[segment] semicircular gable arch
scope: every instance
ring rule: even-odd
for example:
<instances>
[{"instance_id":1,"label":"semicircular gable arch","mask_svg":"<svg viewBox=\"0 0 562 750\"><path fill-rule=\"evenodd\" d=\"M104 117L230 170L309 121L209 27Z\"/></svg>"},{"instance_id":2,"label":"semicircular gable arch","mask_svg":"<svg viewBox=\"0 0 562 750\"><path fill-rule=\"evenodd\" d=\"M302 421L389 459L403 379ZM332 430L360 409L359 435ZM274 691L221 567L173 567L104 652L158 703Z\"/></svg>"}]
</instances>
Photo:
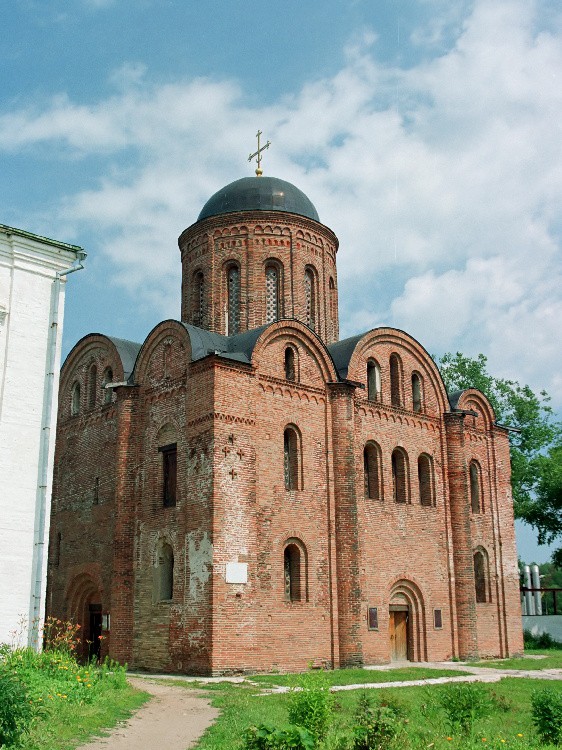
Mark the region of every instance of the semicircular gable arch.
<instances>
[{"instance_id":1,"label":"semicircular gable arch","mask_svg":"<svg viewBox=\"0 0 562 750\"><path fill-rule=\"evenodd\" d=\"M476 411L483 420L486 429L490 429L496 422L496 416L493 408L490 402L484 393L478 389L474 388L462 390L455 400L454 407L459 410Z\"/></svg>"},{"instance_id":2,"label":"semicircular gable arch","mask_svg":"<svg viewBox=\"0 0 562 750\"><path fill-rule=\"evenodd\" d=\"M114 381L123 382L129 374L127 367L130 366L124 351L119 349L119 340L100 333L92 333L86 335L77 342L66 357L61 369L59 391L63 393L70 388L71 384L76 378L78 370L90 360L94 354L101 350L105 353L104 362L112 369ZM131 342L124 342L130 345L130 351L134 351L135 346L139 351L142 345Z\"/></svg>"},{"instance_id":3,"label":"semicircular gable arch","mask_svg":"<svg viewBox=\"0 0 562 750\"><path fill-rule=\"evenodd\" d=\"M146 381L148 368L153 355L157 347L161 345L167 338L177 341L184 348L186 355L186 363L191 362L192 356L192 348L189 333L185 326L179 321L172 319L168 319L157 324L149 333L141 347L138 353L133 372L132 381L136 384L141 385Z\"/></svg>"},{"instance_id":4,"label":"semicircular gable arch","mask_svg":"<svg viewBox=\"0 0 562 750\"><path fill-rule=\"evenodd\" d=\"M420 373L425 379L424 388L427 393L428 386L434 390L441 414L449 410L449 402L444 382L438 367L426 349L414 338L400 329L385 327L380 327L367 332L359 338L350 357L347 375L347 379L363 383L365 376L364 372L367 360L371 358L380 361L380 355L377 351L377 347L382 344L391 345L397 354L405 352L414 357L416 361L415 371Z\"/></svg>"},{"instance_id":5,"label":"semicircular gable arch","mask_svg":"<svg viewBox=\"0 0 562 750\"><path fill-rule=\"evenodd\" d=\"M263 369L262 364L267 348L281 338L296 345L305 345L311 353L317 363L324 382L334 382L338 380L336 369L330 353L320 338L306 325L294 319L283 319L265 327L255 344L251 356L251 361L258 371Z\"/></svg>"}]
</instances>

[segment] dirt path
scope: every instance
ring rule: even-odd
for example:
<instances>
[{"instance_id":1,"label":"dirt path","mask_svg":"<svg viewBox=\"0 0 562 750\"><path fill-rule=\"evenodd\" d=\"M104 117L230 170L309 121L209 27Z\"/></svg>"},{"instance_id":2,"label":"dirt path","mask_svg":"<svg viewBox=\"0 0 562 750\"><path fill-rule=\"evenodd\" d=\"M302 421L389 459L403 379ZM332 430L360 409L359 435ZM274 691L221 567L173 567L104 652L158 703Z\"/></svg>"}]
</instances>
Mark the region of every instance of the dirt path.
<instances>
[{"instance_id":1,"label":"dirt path","mask_svg":"<svg viewBox=\"0 0 562 750\"><path fill-rule=\"evenodd\" d=\"M113 729L107 737L100 737L80 746L77 750L164 750L185 750L192 747L205 730L218 716L218 712L201 693L140 678L129 678L129 682L135 687L152 694L153 698L125 722Z\"/></svg>"}]
</instances>

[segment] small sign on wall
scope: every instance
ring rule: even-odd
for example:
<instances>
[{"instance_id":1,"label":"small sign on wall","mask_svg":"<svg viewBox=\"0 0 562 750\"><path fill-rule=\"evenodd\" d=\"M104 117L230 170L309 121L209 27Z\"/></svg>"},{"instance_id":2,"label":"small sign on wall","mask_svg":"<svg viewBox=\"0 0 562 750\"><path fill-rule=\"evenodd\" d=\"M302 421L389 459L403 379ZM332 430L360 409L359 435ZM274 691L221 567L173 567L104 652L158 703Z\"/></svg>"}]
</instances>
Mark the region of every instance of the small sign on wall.
<instances>
[{"instance_id":1,"label":"small sign on wall","mask_svg":"<svg viewBox=\"0 0 562 750\"><path fill-rule=\"evenodd\" d=\"M225 577L226 583L237 584L246 584L248 577L248 563L240 563L226 563L226 575Z\"/></svg>"},{"instance_id":2,"label":"small sign on wall","mask_svg":"<svg viewBox=\"0 0 562 750\"><path fill-rule=\"evenodd\" d=\"M378 621L378 607L368 607L368 626L369 630L379 630Z\"/></svg>"}]
</instances>

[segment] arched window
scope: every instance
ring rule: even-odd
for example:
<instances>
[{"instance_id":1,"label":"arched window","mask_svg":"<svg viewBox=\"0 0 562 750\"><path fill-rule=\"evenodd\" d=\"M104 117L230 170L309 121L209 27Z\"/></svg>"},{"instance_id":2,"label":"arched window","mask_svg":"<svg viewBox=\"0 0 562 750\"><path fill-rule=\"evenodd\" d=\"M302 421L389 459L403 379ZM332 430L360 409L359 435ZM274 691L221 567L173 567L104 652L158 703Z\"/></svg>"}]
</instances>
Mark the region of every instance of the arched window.
<instances>
[{"instance_id":1,"label":"arched window","mask_svg":"<svg viewBox=\"0 0 562 750\"><path fill-rule=\"evenodd\" d=\"M316 330L316 301L317 297L316 290L316 280L314 271L308 267L305 271L304 281L305 293L305 322L312 330Z\"/></svg>"},{"instance_id":2,"label":"arched window","mask_svg":"<svg viewBox=\"0 0 562 750\"><path fill-rule=\"evenodd\" d=\"M267 264L265 272L266 300L266 323L276 322L280 316L280 275L278 266L274 264Z\"/></svg>"},{"instance_id":3,"label":"arched window","mask_svg":"<svg viewBox=\"0 0 562 750\"><path fill-rule=\"evenodd\" d=\"M380 447L375 442L368 442L364 449L364 481L365 497L372 499L383 500L382 489L382 476L381 453Z\"/></svg>"},{"instance_id":4,"label":"arched window","mask_svg":"<svg viewBox=\"0 0 562 750\"><path fill-rule=\"evenodd\" d=\"M334 279L330 276L329 283L329 301L330 323L331 336L333 340L337 340L337 302L335 284Z\"/></svg>"},{"instance_id":5,"label":"arched window","mask_svg":"<svg viewBox=\"0 0 562 750\"><path fill-rule=\"evenodd\" d=\"M289 540L284 549L284 593L286 601L306 601L308 597L307 594L307 569L306 550L300 541L294 540Z\"/></svg>"},{"instance_id":6,"label":"arched window","mask_svg":"<svg viewBox=\"0 0 562 750\"><path fill-rule=\"evenodd\" d=\"M473 513L481 513L483 509L481 499L481 474L479 464L474 460L470 462L469 471L471 508Z\"/></svg>"},{"instance_id":7,"label":"arched window","mask_svg":"<svg viewBox=\"0 0 562 750\"><path fill-rule=\"evenodd\" d=\"M379 363L372 359L369 359L367 363L367 393L369 401L381 401L381 373Z\"/></svg>"},{"instance_id":8,"label":"arched window","mask_svg":"<svg viewBox=\"0 0 562 750\"><path fill-rule=\"evenodd\" d=\"M88 402L89 408L94 408L96 404L97 388L97 369L95 365L92 365L89 370L88 377Z\"/></svg>"},{"instance_id":9,"label":"arched window","mask_svg":"<svg viewBox=\"0 0 562 750\"><path fill-rule=\"evenodd\" d=\"M81 392L80 385L78 381L74 381L71 390L71 415L78 415L80 412Z\"/></svg>"},{"instance_id":10,"label":"arched window","mask_svg":"<svg viewBox=\"0 0 562 750\"><path fill-rule=\"evenodd\" d=\"M485 550L479 549L474 554L474 570L475 584L476 602L481 603L486 602L491 600L489 582L488 558Z\"/></svg>"},{"instance_id":11,"label":"arched window","mask_svg":"<svg viewBox=\"0 0 562 750\"><path fill-rule=\"evenodd\" d=\"M394 501L398 503L407 503L409 494L408 489L408 462L406 452L397 447L392 454L392 469L393 491Z\"/></svg>"},{"instance_id":12,"label":"arched window","mask_svg":"<svg viewBox=\"0 0 562 750\"><path fill-rule=\"evenodd\" d=\"M194 275L193 290L193 323L198 326L202 325L204 320L204 273L200 271Z\"/></svg>"},{"instance_id":13,"label":"arched window","mask_svg":"<svg viewBox=\"0 0 562 750\"><path fill-rule=\"evenodd\" d=\"M413 411L418 413L422 411L422 391L421 378L417 373L413 373L411 378L412 388L412 407Z\"/></svg>"},{"instance_id":14,"label":"arched window","mask_svg":"<svg viewBox=\"0 0 562 750\"><path fill-rule=\"evenodd\" d=\"M418 458L418 480L420 504L424 506L434 506L434 481L432 464L432 460L430 456L426 454L421 454Z\"/></svg>"},{"instance_id":15,"label":"arched window","mask_svg":"<svg viewBox=\"0 0 562 750\"><path fill-rule=\"evenodd\" d=\"M284 431L284 474L285 488L288 490L295 490L302 489L300 450L300 442L299 435L295 427L289 426Z\"/></svg>"},{"instance_id":16,"label":"arched window","mask_svg":"<svg viewBox=\"0 0 562 750\"><path fill-rule=\"evenodd\" d=\"M240 330L240 270L237 265L231 264L227 269L227 335L232 335L237 334Z\"/></svg>"},{"instance_id":17,"label":"arched window","mask_svg":"<svg viewBox=\"0 0 562 750\"><path fill-rule=\"evenodd\" d=\"M109 404L112 400L113 389L104 387L108 384L113 382L113 372L111 367L106 367L104 371L102 381L102 385L104 389L104 393L103 398L104 404Z\"/></svg>"},{"instance_id":18,"label":"arched window","mask_svg":"<svg viewBox=\"0 0 562 750\"><path fill-rule=\"evenodd\" d=\"M169 543L161 542L156 551L156 556L153 581L153 602L173 600L174 557L173 550Z\"/></svg>"},{"instance_id":19,"label":"arched window","mask_svg":"<svg viewBox=\"0 0 562 750\"><path fill-rule=\"evenodd\" d=\"M285 379L289 381L294 382L297 380L296 375L295 356L295 352L293 348L289 346L285 348L284 357L284 365Z\"/></svg>"},{"instance_id":20,"label":"arched window","mask_svg":"<svg viewBox=\"0 0 562 750\"><path fill-rule=\"evenodd\" d=\"M390 374L391 396L391 404L394 406L401 406L402 402L401 391L402 391L401 382L401 363L400 358L395 354L390 355Z\"/></svg>"}]
</instances>

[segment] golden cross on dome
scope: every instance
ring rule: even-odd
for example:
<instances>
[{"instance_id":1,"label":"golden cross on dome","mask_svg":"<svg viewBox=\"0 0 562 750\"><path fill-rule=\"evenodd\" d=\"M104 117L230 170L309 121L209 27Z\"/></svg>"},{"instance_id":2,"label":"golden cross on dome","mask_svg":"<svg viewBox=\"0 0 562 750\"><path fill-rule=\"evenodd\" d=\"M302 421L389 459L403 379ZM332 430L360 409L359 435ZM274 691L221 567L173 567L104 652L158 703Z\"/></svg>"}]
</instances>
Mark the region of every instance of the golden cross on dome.
<instances>
[{"instance_id":1,"label":"golden cross on dome","mask_svg":"<svg viewBox=\"0 0 562 750\"><path fill-rule=\"evenodd\" d=\"M258 165L255 171L257 177L261 176L263 174L263 170L261 169L262 151L267 150L272 143L268 140L264 146L260 146L260 136L262 135L262 131L258 129L257 136L257 141L258 147L257 151L249 155L248 160L250 163L255 156Z\"/></svg>"}]
</instances>

